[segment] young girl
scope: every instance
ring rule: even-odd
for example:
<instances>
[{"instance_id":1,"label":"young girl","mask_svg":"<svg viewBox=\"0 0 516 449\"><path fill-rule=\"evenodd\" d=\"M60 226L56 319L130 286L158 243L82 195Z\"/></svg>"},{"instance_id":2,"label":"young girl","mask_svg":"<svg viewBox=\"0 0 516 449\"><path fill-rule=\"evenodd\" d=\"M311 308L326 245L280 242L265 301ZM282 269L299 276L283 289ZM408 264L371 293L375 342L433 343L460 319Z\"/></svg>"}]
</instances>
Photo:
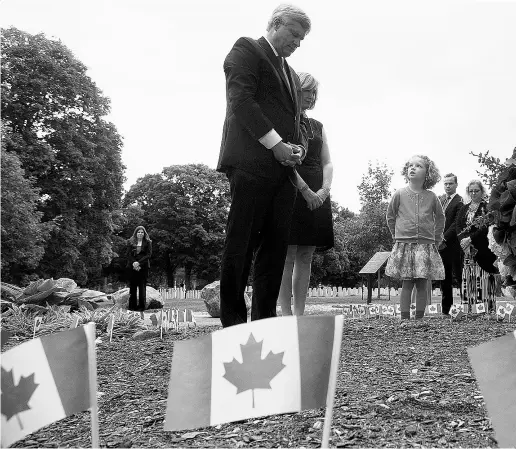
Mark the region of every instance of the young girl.
<instances>
[{"instance_id":1,"label":"young girl","mask_svg":"<svg viewBox=\"0 0 516 449\"><path fill-rule=\"evenodd\" d=\"M396 191L389 204L386 217L389 229L395 241L394 246L386 267L386 275L403 280L400 302L401 319L410 319L410 311L411 295L414 285L416 286L416 319L423 318L426 304L428 280L437 280L444 279L444 267L437 249L442 241L445 218L441 204L436 195L427 189L432 188L440 179L440 174L434 163L427 156L415 155L405 164L402 173L409 186Z\"/></svg>"}]
</instances>

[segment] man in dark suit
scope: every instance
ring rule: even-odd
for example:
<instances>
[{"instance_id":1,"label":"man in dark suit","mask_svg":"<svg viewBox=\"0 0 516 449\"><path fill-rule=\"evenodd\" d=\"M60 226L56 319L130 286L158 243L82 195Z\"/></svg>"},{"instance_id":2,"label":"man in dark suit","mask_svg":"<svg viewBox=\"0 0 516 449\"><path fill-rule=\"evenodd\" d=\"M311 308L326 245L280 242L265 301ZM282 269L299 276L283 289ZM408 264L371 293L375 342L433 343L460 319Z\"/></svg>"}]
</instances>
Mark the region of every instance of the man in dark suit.
<instances>
[{"instance_id":1,"label":"man in dark suit","mask_svg":"<svg viewBox=\"0 0 516 449\"><path fill-rule=\"evenodd\" d=\"M247 322L247 314L244 293L254 254L253 293L251 315L252 320L276 316L276 306L288 244L291 219L296 193L294 168L305 157L307 145L306 130L300 119L300 85L298 77L285 61L297 48L311 27L310 19L301 9L290 5L281 5L274 11L268 24L266 36L256 40L249 38L239 38L224 61L227 106L217 170L227 173L230 185L231 203L226 230L226 238L222 259L220 289L221 322L224 327Z\"/></svg>"},{"instance_id":2,"label":"man in dark suit","mask_svg":"<svg viewBox=\"0 0 516 449\"><path fill-rule=\"evenodd\" d=\"M453 302L453 274L461 286L462 273L461 250L457 237L456 228L456 220L457 214L463 205L462 197L456 193L457 185L457 178L452 172L444 176L444 186L445 194L440 197L441 202L445 215L444 239L439 249L445 270L445 279L441 281L442 303L442 313L448 315Z\"/></svg>"}]
</instances>

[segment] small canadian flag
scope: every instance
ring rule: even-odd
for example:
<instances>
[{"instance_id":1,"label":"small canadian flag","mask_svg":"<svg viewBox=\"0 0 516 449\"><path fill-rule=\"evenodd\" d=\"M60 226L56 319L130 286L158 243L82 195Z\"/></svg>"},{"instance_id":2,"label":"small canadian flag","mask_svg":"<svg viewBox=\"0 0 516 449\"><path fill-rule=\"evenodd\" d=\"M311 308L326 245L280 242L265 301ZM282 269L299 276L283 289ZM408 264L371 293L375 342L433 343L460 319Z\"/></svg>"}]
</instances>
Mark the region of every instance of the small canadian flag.
<instances>
[{"instance_id":1,"label":"small canadian flag","mask_svg":"<svg viewBox=\"0 0 516 449\"><path fill-rule=\"evenodd\" d=\"M466 316L466 314L462 311L461 311L459 306L457 305L453 305L450 309L450 313L452 321L453 320L458 320Z\"/></svg>"}]
</instances>

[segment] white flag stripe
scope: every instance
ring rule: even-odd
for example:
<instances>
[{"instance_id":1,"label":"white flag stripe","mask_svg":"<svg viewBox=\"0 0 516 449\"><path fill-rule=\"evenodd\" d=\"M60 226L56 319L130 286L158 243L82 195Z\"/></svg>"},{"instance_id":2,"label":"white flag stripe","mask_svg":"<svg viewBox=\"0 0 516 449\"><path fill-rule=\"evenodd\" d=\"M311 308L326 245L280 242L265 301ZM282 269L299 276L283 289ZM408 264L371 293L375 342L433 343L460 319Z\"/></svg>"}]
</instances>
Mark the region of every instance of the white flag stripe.
<instances>
[{"instance_id":1,"label":"white flag stripe","mask_svg":"<svg viewBox=\"0 0 516 449\"><path fill-rule=\"evenodd\" d=\"M38 384L28 403L30 410L21 412L18 416L14 416L7 420L3 413L1 418L2 440L2 447L6 447L30 433L52 422L63 419L66 415L56 386L40 339L39 338L12 349L2 355L1 364L2 368L10 373L12 369L15 387L19 383L21 376L27 377L34 373L34 383ZM20 428L18 417L23 425L23 429ZM40 412L45 409L45 413Z\"/></svg>"},{"instance_id":2,"label":"white flag stripe","mask_svg":"<svg viewBox=\"0 0 516 449\"><path fill-rule=\"evenodd\" d=\"M211 402L211 425L231 421L277 413L296 411L301 409L301 385L299 361L299 351L297 321L296 317L273 318L253 322L252 330L245 326L236 326L228 328L221 332L212 334L212 379ZM223 377L226 372L226 367L219 361L230 362L234 359L242 364L242 350L248 341L251 332L257 343L262 342L261 359L265 359L270 351L274 354L283 353L282 361L285 366L270 382L271 389L258 388L253 390L247 390L237 394L237 387ZM281 334L277 330L276 319L282 319ZM282 404L283 409L278 408L278 403ZM253 391L254 393L254 409L253 406Z\"/></svg>"}]
</instances>

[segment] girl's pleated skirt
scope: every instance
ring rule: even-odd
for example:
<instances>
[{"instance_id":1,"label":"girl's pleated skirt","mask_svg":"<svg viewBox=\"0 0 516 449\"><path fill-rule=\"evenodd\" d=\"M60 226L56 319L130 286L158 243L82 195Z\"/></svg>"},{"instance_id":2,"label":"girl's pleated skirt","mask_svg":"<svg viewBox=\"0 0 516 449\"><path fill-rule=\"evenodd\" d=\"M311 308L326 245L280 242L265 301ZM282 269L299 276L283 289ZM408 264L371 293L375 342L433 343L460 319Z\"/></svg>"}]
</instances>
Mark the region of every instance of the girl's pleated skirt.
<instances>
[{"instance_id":1,"label":"girl's pleated skirt","mask_svg":"<svg viewBox=\"0 0 516 449\"><path fill-rule=\"evenodd\" d=\"M442 280L445 276L442 260L434 244L396 242L386 265L385 274L390 277L397 279L405 280L421 278L432 280Z\"/></svg>"}]
</instances>

